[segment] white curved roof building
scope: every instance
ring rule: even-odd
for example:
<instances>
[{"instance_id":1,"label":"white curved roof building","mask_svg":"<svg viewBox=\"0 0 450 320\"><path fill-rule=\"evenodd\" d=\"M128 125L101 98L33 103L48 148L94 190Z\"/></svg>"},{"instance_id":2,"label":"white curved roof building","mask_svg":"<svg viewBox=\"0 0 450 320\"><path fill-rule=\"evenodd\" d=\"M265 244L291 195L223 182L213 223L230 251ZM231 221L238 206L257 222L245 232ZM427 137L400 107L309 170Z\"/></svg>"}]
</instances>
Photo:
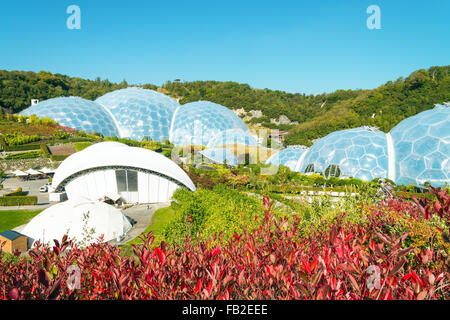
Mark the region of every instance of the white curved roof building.
<instances>
[{"instance_id":1,"label":"white curved roof building","mask_svg":"<svg viewBox=\"0 0 450 320\"><path fill-rule=\"evenodd\" d=\"M33 243L38 240L42 243L53 243L53 239L60 240L66 235L77 243L86 245L90 243L96 242L99 237L103 236L105 241L115 240L124 236L132 227L127 217L119 210L103 202L76 199L57 204L45 210L32 219L21 232L25 235L30 238Z\"/></svg>"},{"instance_id":2,"label":"white curved roof building","mask_svg":"<svg viewBox=\"0 0 450 320\"><path fill-rule=\"evenodd\" d=\"M66 191L68 199L79 197L95 200L101 199L106 196L114 200L120 197L125 203L152 203L169 201L174 191L179 187L184 187L195 192L195 186L186 173L174 162L162 155L147 149L132 147L116 142L101 142L93 145L80 152L73 154L63 161L56 171L51 185L56 193Z\"/></svg>"}]
</instances>

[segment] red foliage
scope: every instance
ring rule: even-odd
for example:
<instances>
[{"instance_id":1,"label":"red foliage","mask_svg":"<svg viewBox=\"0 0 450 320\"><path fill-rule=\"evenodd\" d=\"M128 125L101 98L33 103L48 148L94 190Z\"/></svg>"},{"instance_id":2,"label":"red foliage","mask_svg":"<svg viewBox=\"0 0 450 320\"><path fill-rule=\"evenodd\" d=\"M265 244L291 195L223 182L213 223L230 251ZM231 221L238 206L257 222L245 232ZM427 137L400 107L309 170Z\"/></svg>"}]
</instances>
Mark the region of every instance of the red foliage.
<instances>
[{"instance_id":1,"label":"red foliage","mask_svg":"<svg viewBox=\"0 0 450 320\"><path fill-rule=\"evenodd\" d=\"M372 222L367 226L343 222L343 215L329 231L317 231L306 237L300 237L300 221L297 217L292 220L274 218L270 199L264 197L265 214L260 228L233 237L223 245L213 244L212 239L193 244L187 239L182 247L172 247L163 242L152 250L153 235L149 234L144 239L144 245L133 247L134 257L121 256L119 248L100 242L83 249L64 239L52 248L38 244L29 254L30 258L15 263L4 261L0 263L0 299L332 299L444 299L449 297L449 263L446 253L432 248L422 251L404 246L408 233L396 237L381 230L379 223L383 211L374 211L369 218ZM67 285L69 275L66 269L75 263L81 270L81 288L71 291ZM406 205L397 200L392 205L398 208ZM434 212L439 213L440 208L433 207ZM448 216L448 205L446 211L441 214Z\"/></svg>"}]
</instances>

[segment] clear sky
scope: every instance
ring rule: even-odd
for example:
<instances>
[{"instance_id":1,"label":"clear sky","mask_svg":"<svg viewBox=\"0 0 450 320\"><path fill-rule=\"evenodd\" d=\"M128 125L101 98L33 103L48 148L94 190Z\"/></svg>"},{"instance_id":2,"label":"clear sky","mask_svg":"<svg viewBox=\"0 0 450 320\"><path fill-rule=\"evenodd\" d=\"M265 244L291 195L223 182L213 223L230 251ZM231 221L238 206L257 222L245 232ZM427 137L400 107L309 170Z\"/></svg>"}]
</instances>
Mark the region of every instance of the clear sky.
<instances>
[{"instance_id":1,"label":"clear sky","mask_svg":"<svg viewBox=\"0 0 450 320\"><path fill-rule=\"evenodd\" d=\"M169 0L122 1L110 0L41 0L0 0L0 69L36 71L42 70L90 79L98 77L115 82L125 79L131 84L150 83L160 85L166 81L180 78L185 81L204 80L235 81L248 84L256 88L267 88L311 94L329 92L339 89L373 88L401 76L405 77L417 69L450 64L450 0L444 0L314 0L271 1L261 0ZM70 30L66 27L67 7L74 4L81 8L81 30ZM381 8L381 30L369 30L366 25L368 6L375 4Z\"/></svg>"}]
</instances>

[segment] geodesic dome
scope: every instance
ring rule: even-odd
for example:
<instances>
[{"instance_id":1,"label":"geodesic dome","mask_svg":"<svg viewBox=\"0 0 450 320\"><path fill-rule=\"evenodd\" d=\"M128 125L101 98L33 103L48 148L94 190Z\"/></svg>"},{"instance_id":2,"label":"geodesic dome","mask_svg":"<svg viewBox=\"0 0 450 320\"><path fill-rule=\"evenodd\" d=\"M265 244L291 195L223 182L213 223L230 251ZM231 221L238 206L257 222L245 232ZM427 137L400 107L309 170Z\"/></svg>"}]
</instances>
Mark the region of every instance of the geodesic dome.
<instances>
[{"instance_id":1,"label":"geodesic dome","mask_svg":"<svg viewBox=\"0 0 450 320\"><path fill-rule=\"evenodd\" d=\"M233 112L229 109L221 105L206 101L198 101L189 103L182 105L175 111L170 130L169 140L176 145L180 145L184 146L191 145L201 145L206 146L221 135L224 131L237 130L237 132L250 133L244 122Z\"/></svg>"},{"instance_id":2,"label":"geodesic dome","mask_svg":"<svg viewBox=\"0 0 450 320\"><path fill-rule=\"evenodd\" d=\"M86 132L97 132L102 134L105 136L119 136L119 132L114 120L108 112L102 106L95 102L77 97L60 97L43 101L24 110L19 114L28 116L35 115L40 118L45 117L55 120L61 125L79 130L83 130Z\"/></svg>"},{"instance_id":3,"label":"geodesic dome","mask_svg":"<svg viewBox=\"0 0 450 320\"><path fill-rule=\"evenodd\" d=\"M229 165L236 166L238 165L238 160L237 158L229 149L225 148L212 148L214 149L209 149L203 150L198 153L202 154L205 157L216 163L223 164L225 163Z\"/></svg>"},{"instance_id":4,"label":"geodesic dome","mask_svg":"<svg viewBox=\"0 0 450 320\"><path fill-rule=\"evenodd\" d=\"M161 93L151 90L135 87L129 87L129 88L117 90L106 94L96 99L96 102L106 107L116 120L118 124L120 136L124 138L129 138L137 140L141 140L144 138L162 142L169 137L169 130L173 114L176 109L179 105L177 101Z\"/></svg>"},{"instance_id":5,"label":"geodesic dome","mask_svg":"<svg viewBox=\"0 0 450 320\"><path fill-rule=\"evenodd\" d=\"M290 167L291 171L295 171L298 163L302 155L306 152L308 148L304 146L288 146L288 147L278 152L273 155L268 159L267 158L266 164L279 165L284 165Z\"/></svg>"},{"instance_id":6,"label":"geodesic dome","mask_svg":"<svg viewBox=\"0 0 450 320\"><path fill-rule=\"evenodd\" d=\"M386 134L374 128L362 127L334 132L322 138L311 146L302 162L301 167L301 172L319 172L324 173L330 165L338 165L341 175L355 177L363 180L370 181L376 178L388 178L388 152Z\"/></svg>"},{"instance_id":7,"label":"geodesic dome","mask_svg":"<svg viewBox=\"0 0 450 320\"><path fill-rule=\"evenodd\" d=\"M210 148L232 144L240 144L250 146L257 146L257 141L248 131L244 131L240 129L233 129L231 130L227 130L220 133L213 139L209 139L208 147Z\"/></svg>"},{"instance_id":8,"label":"geodesic dome","mask_svg":"<svg viewBox=\"0 0 450 320\"><path fill-rule=\"evenodd\" d=\"M411 183L422 184L429 182L434 186L442 186L450 182L450 107L447 105L438 105L433 109L427 110L406 119L402 121L390 131L394 143L395 153L396 183L407 185Z\"/></svg>"}]
</instances>

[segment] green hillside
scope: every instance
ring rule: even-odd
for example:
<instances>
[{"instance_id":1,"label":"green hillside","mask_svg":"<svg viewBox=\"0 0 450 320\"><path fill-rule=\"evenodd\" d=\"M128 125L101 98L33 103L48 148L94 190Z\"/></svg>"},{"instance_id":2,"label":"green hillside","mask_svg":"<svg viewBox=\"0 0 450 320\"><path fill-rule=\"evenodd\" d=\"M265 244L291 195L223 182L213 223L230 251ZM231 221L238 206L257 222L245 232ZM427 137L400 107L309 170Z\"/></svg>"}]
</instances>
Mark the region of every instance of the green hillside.
<instances>
[{"instance_id":1,"label":"green hillside","mask_svg":"<svg viewBox=\"0 0 450 320\"><path fill-rule=\"evenodd\" d=\"M185 82L168 82L159 88L151 84L142 85L145 88L158 90L178 99L182 104L199 100L207 100L221 104L231 109L258 110L262 111L263 117L250 119L249 123L260 124L266 127L290 131L286 140L287 144L300 144L311 145L311 140L321 137L333 131L364 125L376 126L386 132L403 119L433 107L434 104L450 101L450 65L414 71L410 76L391 81L375 89L365 90L339 90L329 94L309 95L298 93L294 94L276 90L262 89L255 89L246 84L241 84L234 82L203 81ZM61 96L78 96L92 100L108 92L129 86L125 80L118 85L107 80L86 80L42 71L38 73L13 71L0 71L0 106L15 112L19 112L28 106L33 97L41 100ZM278 119L282 115L287 116L290 121L297 121L298 125L288 124L278 125L271 123L270 119Z\"/></svg>"}]
</instances>

